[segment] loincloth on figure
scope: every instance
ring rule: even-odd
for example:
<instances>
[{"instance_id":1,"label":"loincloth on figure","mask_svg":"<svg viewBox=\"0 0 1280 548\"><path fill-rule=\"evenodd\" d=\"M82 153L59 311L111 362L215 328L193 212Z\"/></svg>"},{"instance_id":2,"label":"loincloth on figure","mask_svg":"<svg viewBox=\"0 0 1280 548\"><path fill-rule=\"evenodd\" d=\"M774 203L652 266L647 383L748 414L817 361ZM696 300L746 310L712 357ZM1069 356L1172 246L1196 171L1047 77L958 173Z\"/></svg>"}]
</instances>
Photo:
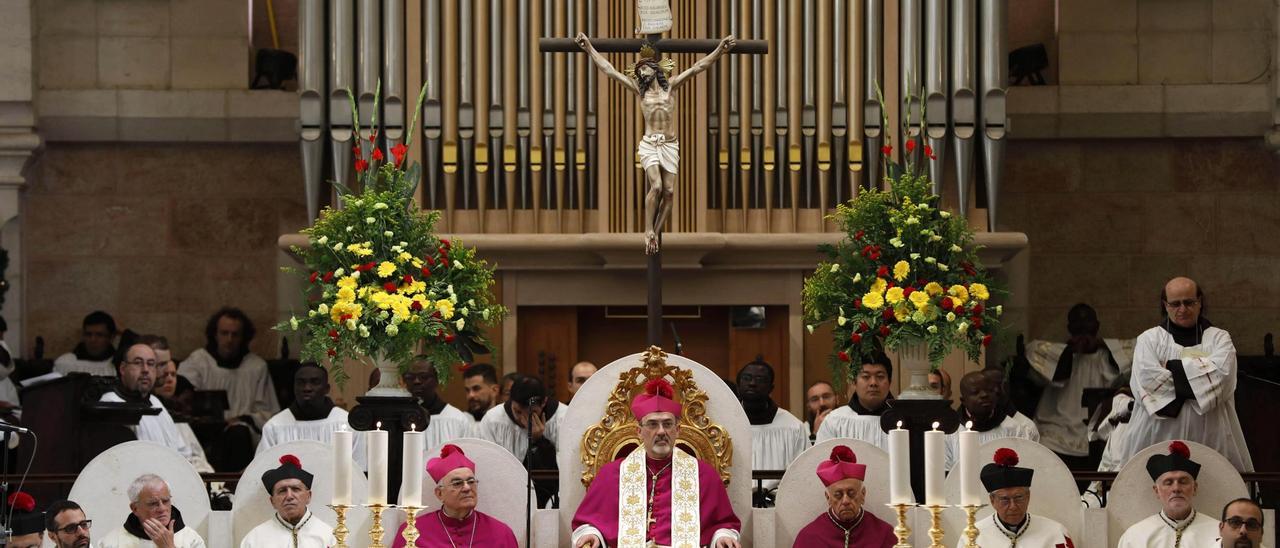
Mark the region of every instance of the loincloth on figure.
<instances>
[{"instance_id":1,"label":"loincloth on figure","mask_svg":"<svg viewBox=\"0 0 1280 548\"><path fill-rule=\"evenodd\" d=\"M677 139L668 139L662 134L648 134L643 136L637 147L637 157L642 168L647 169L651 166L659 166L662 170L673 174L677 173L677 169L679 158L679 144Z\"/></svg>"}]
</instances>

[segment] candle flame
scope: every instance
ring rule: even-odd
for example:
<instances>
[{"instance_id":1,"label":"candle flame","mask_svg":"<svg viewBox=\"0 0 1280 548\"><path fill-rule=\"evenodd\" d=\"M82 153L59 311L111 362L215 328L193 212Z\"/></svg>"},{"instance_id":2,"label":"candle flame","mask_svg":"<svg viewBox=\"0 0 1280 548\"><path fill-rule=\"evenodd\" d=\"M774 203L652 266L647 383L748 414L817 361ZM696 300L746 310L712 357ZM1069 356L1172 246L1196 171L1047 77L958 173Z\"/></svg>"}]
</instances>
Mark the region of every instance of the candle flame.
<instances>
[{"instance_id":1,"label":"candle flame","mask_svg":"<svg viewBox=\"0 0 1280 548\"><path fill-rule=\"evenodd\" d=\"M416 423L412 423L411 421L411 431L416 431Z\"/></svg>"},{"instance_id":2,"label":"candle flame","mask_svg":"<svg viewBox=\"0 0 1280 548\"><path fill-rule=\"evenodd\" d=\"M902 421L898 421L897 424L897 428L900 429L902 428L903 424L903 422Z\"/></svg>"},{"instance_id":3,"label":"candle flame","mask_svg":"<svg viewBox=\"0 0 1280 548\"><path fill-rule=\"evenodd\" d=\"M932 423L932 429L936 431L939 428L940 424L940 423L936 421Z\"/></svg>"},{"instance_id":4,"label":"candle flame","mask_svg":"<svg viewBox=\"0 0 1280 548\"><path fill-rule=\"evenodd\" d=\"M965 426L967 427L965 428L971 430L973 425L972 421L967 421Z\"/></svg>"},{"instance_id":5,"label":"candle flame","mask_svg":"<svg viewBox=\"0 0 1280 548\"><path fill-rule=\"evenodd\" d=\"M378 421L376 424L376 429L381 430L381 421Z\"/></svg>"}]
</instances>

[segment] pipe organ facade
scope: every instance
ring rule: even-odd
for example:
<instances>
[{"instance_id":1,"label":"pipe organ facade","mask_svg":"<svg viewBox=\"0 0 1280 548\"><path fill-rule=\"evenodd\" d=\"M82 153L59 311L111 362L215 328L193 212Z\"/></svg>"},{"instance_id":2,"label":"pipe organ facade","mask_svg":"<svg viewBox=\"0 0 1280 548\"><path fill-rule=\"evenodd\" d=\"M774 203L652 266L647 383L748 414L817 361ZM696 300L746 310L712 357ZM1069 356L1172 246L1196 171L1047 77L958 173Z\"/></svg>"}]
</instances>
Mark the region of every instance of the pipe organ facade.
<instances>
[{"instance_id":1,"label":"pipe organ facade","mask_svg":"<svg viewBox=\"0 0 1280 548\"><path fill-rule=\"evenodd\" d=\"M420 203L444 212L442 229L457 233L548 233L641 232L643 225L644 177L634 154L643 128L633 93L599 75L584 54L541 52L538 39L552 37L633 38L638 24L633 0L300 0L300 140L311 216L331 200L325 181L352 182L352 146L379 127L378 145L390 149L416 130L409 153L424 164ZM730 55L677 92L677 121L683 153L668 232L792 233L836 230L824 216L862 189L883 184L882 146L900 160L906 139L917 141L915 161L928 170L949 208L974 216L973 226L993 230L1006 131L1006 0L674 0L674 27L664 38L719 38L725 35L768 42L767 55ZM619 70L635 61L637 53L604 53ZM689 67L702 53L673 54L677 72ZM417 93L425 85L418 127L409 128ZM348 93L354 95L362 116L353 122ZM371 108L380 93L380 112Z\"/></svg>"}]
</instances>

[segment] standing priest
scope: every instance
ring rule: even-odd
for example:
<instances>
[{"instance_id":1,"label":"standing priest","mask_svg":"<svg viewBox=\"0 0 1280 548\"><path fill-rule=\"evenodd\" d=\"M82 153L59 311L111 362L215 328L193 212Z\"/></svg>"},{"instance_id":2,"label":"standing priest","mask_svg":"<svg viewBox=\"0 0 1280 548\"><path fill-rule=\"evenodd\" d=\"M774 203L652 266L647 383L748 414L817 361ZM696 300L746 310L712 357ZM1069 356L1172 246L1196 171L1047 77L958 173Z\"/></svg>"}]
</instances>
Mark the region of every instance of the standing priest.
<instances>
[{"instance_id":1,"label":"standing priest","mask_svg":"<svg viewBox=\"0 0 1280 548\"><path fill-rule=\"evenodd\" d=\"M795 539L794 548L891 548L897 543L892 526L864 509L866 490L863 482L866 474L866 465L857 463L856 455L848 446L840 445L833 448L829 459L821 462L817 468L817 474L825 487L824 494L829 508L801 530Z\"/></svg>"},{"instance_id":2,"label":"standing priest","mask_svg":"<svg viewBox=\"0 0 1280 548\"><path fill-rule=\"evenodd\" d=\"M653 544L677 547L711 546L715 548L739 548L740 521L734 513L726 490L717 471L710 465L676 448L682 406L673 400L674 390L665 379L652 379L646 384L644 393L635 397L632 404L632 412L639 422L637 430L643 446L623 458L604 465L588 489L573 519L572 545L576 548L639 548Z\"/></svg>"}]
</instances>

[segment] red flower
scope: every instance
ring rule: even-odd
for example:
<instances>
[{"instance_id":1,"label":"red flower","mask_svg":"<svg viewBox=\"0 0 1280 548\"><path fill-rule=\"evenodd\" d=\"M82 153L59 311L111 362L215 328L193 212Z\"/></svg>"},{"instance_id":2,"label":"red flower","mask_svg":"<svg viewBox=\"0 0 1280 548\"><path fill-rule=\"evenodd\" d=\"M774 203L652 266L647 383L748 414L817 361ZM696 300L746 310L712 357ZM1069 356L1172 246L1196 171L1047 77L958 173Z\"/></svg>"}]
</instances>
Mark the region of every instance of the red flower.
<instances>
[{"instance_id":1,"label":"red flower","mask_svg":"<svg viewBox=\"0 0 1280 548\"><path fill-rule=\"evenodd\" d=\"M877 273L877 277L887 277L889 274L889 270L887 265L883 265L878 268Z\"/></svg>"},{"instance_id":2,"label":"red flower","mask_svg":"<svg viewBox=\"0 0 1280 548\"><path fill-rule=\"evenodd\" d=\"M881 251L877 248L871 251L869 258L874 261L879 259L881 255Z\"/></svg>"},{"instance_id":3,"label":"red flower","mask_svg":"<svg viewBox=\"0 0 1280 548\"><path fill-rule=\"evenodd\" d=\"M394 293L398 288L397 284L394 282L386 282L383 287L387 293Z\"/></svg>"},{"instance_id":4,"label":"red flower","mask_svg":"<svg viewBox=\"0 0 1280 548\"><path fill-rule=\"evenodd\" d=\"M907 286L903 288L904 297L909 297L915 290L912 286Z\"/></svg>"},{"instance_id":5,"label":"red flower","mask_svg":"<svg viewBox=\"0 0 1280 548\"><path fill-rule=\"evenodd\" d=\"M414 278L410 275L406 274L403 278L403 282L406 284L411 284L415 282Z\"/></svg>"},{"instance_id":6,"label":"red flower","mask_svg":"<svg viewBox=\"0 0 1280 548\"><path fill-rule=\"evenodd\" d=\"M441 315L439 311L436 311L432 313L432 317L438 319L442 318L441 317Z\"/></svg>"},{"instance_id":7,"label":"red flower","mask_svg":"<svg viewBox=\"0 0 1280 548\"><path fill-rule=\"evenodd\" d=\"M966 314L965 308L962 306L956 306L953 311L958 316L962 316Z\"/></svg>"},{"instance_id":8,"label":"red flower","mask_svg":"<svg viewBox=\"0 0 1280 548\"><path fill-rule=\"evenodd\" d=\"M399 167L403 161L407 153L408 148L404 143L400 143L391 148L391 153L394 158L396 167Z\"/></svg>"},{"instance_id":9,"label":"red flower","mask_svg":"<svg viewBox=\"0 0 1280 548\"><path fill-rule=\"evenodd\" d=\"M860 240L864 238L865 234L866 233L862 230L858 230L855 234L855 239Z\"/></svg>"},{"instance_id":10,"label":"red flower","mask_svg":"<svg viewBox=\"0 0 1280 548\"><path fill-rule=\"evenodd\" d=\"M953 309L954 305L953 300L949 297L943 297L940 302L940 305L943 310L949 311Z\"/></svg>"},{"instance_id":11,"label":"red flower","mask_svg":"<svg viewBox=\"0 0 1280 548\"><path fill-rule=\"evenodd\" d=\"M976 315L980 315L985 311L985 307L980 303L975 303L971 308L972 313Z\"/></svg>"},{"instance_id":12,"label":"red flower","mask_svg":"<svg viewBox=\"0 0 1280 548\"><path fill-rule=\"evenodd\" d=\"M992 335L988 334L983 337L981 341L981 344L985 347L989 346L992 340Z\"/></svg>"},{"instance_id":13,"label":"red flower","mask_svg":"<svg viewBox=\"0 0 1280 548\"><path fill-rule=\"evenodd\" d=\"M429 278L431 275L430 271L428 266L424 266L421 268L421 272L424 278Z\"/></svg>"},{"instance_id":14,"label":"red flower","mask_svg":"<svg viewBox=\"0 0 1280 548\"><path fill-rule=\"evenodd\" d=\"M983 325L982 318L978 316L971 317L971 324L973 328L978 329L982 328Z\"/></svg>"},{"instance_id":15,"label":"red flower","mask_svg":"<svg viewBox=\"0 0 1280 548\"><path fill-rule=\"evenodd\" d=\"M353 319L353 316L350 314L342 314L339 319L344 322L348 320Z\"/></svg>"},{"instance_id":16,"label":"red flower","mask_svg":"<svg viewBox=\"0 0 1280 548\"><path fill-rule=\"evenodd\" d=\"M426 263L433 266L435 263L434 257L428 256L425 259Z\"/></svg>"},{"instance_id":17,"label":"red flower","mask_svg":"<svg viewBox=\"0 0 1280 548\"><path fill-rule=\"evenodd\" d=\"M858 344L860 343L862 339L861 335L855 333L850 336L850 341L854 344Z\"/></svg>"},{"instance_id":18,"label":"red flower","mask_svg":"<svg viewBox=\"0 0 1280 548\"><path fill-rule=\"evenodd\" d=\"M843 351L839 351L837 355L840 361L845 362L849 362L850 358L847 352Z\"/></svg>"},{"instance_id":19,"label":"red flower","mask_svg":"<svg viewBox=\"0 0 1280 548\"><path fill-rule=\"evenodd\" d=\"M854 308L861 308L862 304L861 300L857 298L855 298L854 304Z\"/></svg>"},{"instance_id":20,"label":"red flower","mask_svg":"<svg viewBox=\"0 0 1280 548\"><path fill-rule=\"evenodd\" d=\"M334 272L332 271L328 271L330 272L325 273L322 279L323 281L327 283L332 281L334 277Z\"/></svg>"},{"instance_id":21,"label":"red flower","mask_svg":"<svg viewBox=\"0 0 1280 548\"><path fill-rule=\"evenodd\" d=\"M994 455L993 462L1001 466L1009 467L1016 466L1019 462L1019 456L1013 449L1005 448L999 448Z\"/></svg>"},{"instance_id":22,"label":"red flower","mask_svg":"<svg viewBox=\"0 0 1280 548\"><path fill-rule=\"evenodd\" d=\"M936 157L932 148L930 145L926 144L924 148L925 155L931 160L936 159Z\"/></svg>"},{"instance_id":23,"label":"red flower","mask_svg":"<svg viewBox=\"0 0 1280 548\"><path fill-rule=\"evenodd\" d=\"M881 147L881 149L882 155L886 156L890 156L892 153L892 146L891 146L887 144Z\"/></svg>"},{"instance_id":24,"label":"red flower","mask_svg":"<svg viewBox=\"0 0 1280 548\"><path fill-rule=\"evenodd\" d=\"M361 148L358 143L352 147L353 155L356 157L360 157L362 156L362 152Z\"/></svg>"},{"instance_id":25,"label":"red flower","mask_svg":"<svg viewBox=\"0 0 1280 548\"><path fill-rule=\"evenodd\" d=\"M967 275L972 276L976 276L976 270L972 264L966 261L961 261L960 265Z\"/></svg>"},{"instance_id":26,"label":"red flower","mask_svg":"<svg viewBox=\"0 0 1280 548\"><path fill-rule=\"evenodd\" d=\"M330 349L326 352L328 356L333 357L337 355L337 353L335 349Z\"/></svg>"},{"instance_id":27,"label":"red flower","mask_svg":"<svg viewBox=\"0 0 1280 548\"><path fill-rule=\"evenodd\" d=\"M893 281L888 281L887 284L886 288L889 289L896 287L896 283Z\"/></svg>"},{"instance_id":28,"label":"red flower","mask_svg":"<svg viewBox=\"0 0 1280 548\"><path fill-rule=\"evenodd\" d=\"M355 169L357 173L361 173L365 171L368 167L368 162L363 159L357 159L355 162Z\"/></svg>"},{"instance_id":29,"label":"red flower","mask_svg":"<svg viewBox=\"0 0 1280 548\"><path fill-rule=\"evenodd\" d=\"M450 240L446 239L440 239L441 243L444 249L451 249L451 244Z\"/></svg>"},{"instance_id":30,"label":"red flower","mask_svg":"<svg viewBox=\"0 0 1280 548\"><path fill-rule=\"evenodd\" d=\"M455 339L455 335L453 334L448 334L444 337L444 341L447 343L452 343Z\"/></svg>"},{"instance_id":31,"label":"red flower","mask_svg":"<svg viewBox=\"0 0 1280 548\"><path fill-rule=\"evenodd\" d=\"M370 132L369 141L371 144L376 142L377 138L377 131L375 130Z\"/></svg>"},{"instance_id":32,"label":"red flower","mask_svg":"<svg viewBox=\"0 0 1280 548\"><path fill-rule=\"evenodd\" d=\"M1179 455L1184 458L1190 458L1190 451L1188 446L1182 441L1175 440L1170 443L1168 448L1171 455Z\"/></svg>"},{"instance_id":33,"label":"red flower","mask_svg":"<svg viewBox=\"0 0 1280 548\"><path fill-rule=\"evenodd\" d=\"M890 332L890 328L886 325L885 326L881 326L879 330L879 334L883 337L885 337L889 336Z\"/></svg>"},{"instance_id":34,"label":"red flower","mask_svg":"<svg viewBox=\"0 0 1280 548\"><path fill-rule=\"evenodd\" d=\"M415 300L411 303L410 308L415 311L420 310L423 308L421 303L420 302Z\"/></svg>"},{"instance_id":35,"label":"red flower","mask_svg":"<svg viewBox=\"0 0 1280 548\"><path fill-rule=\"evenodd\" d=\"M375 262L372 261L361 265L359 269L366 272L371 271L377 266Z\"/></svg>"},{"instance_id":36,"label":"red flower","mask_svg":"<svg viewBox=\"0 0 1280 548\"><path fill-rule=\"evenodd\" d=\"M320 273L318 272L312 272L309 278L310 283L315 283L320 277Z\"/></svg>"},{"instance_id":37,"label":"red flower","mask_svg":"<svg viewBox=\"0 0 1280 548\"><path fill-rule=\"evenodd\" d=\"M383 153L380 148L374 148L371 154L371 158L376 161L382 161L385 157Z\"/></svg>"},{"instance_id":38,"label":"red flower","mask_svg":"<svg viewBox=\"0 0 1280 548\"><path fill-rule=\"evenodd\" d=\"M441 266L446 268L449 267L450 263L448 257L441 257L440 262L441 260Z\"/></svg>"},{"instance_id":39,"label":"red flower","mask_svg":"<svg viewBox=\"0 0 1280 548\"><path fill-rule=\"evenodd\" d=\"M882 317L887 321L893 321L895 317L894 310L890 308L885 308L882 313Z\"/></svg>"},{"instance_id":40,"label":"red flower","mask_svg":"<svg viewBox=\"0 0 1280 548\"><path fill-rule=\"evenodd\" d=\"M872 251L873 250L873 246L869 244L864 246L862 250L862 254L864 257L869 255Z\"/></svg>"},{"instance_id":41,"label":"red flower","mask_svg":"<svg viewBox=\"0 0 1280 548\"><path fill-rule=\"evenodd\" d=\"M915 139L908 139L904 145L908 153L913 153L917 145Z\"/></svg>"},{"instance_id":42,"label":"red flower","mask_svg":"<svg viewBox=\"0 0 1280 548\"><path fill-rule=\"evenodd\" d=\"M858 331L860 332L864 332L869 330L870 328L868 324L864 321L860 323Z\"/></svg>"},{"instance_id":43,"label":"red flower","mask_svg":"<svg viewBox=\"0 0 1280 548\"><path fill-rule=\"evenodd\" d=\"M339 338L339 334L337 330L336 329L332 329L328 332L328 336L332 339L336 340Z\"/></svg>"}]
</instances>

